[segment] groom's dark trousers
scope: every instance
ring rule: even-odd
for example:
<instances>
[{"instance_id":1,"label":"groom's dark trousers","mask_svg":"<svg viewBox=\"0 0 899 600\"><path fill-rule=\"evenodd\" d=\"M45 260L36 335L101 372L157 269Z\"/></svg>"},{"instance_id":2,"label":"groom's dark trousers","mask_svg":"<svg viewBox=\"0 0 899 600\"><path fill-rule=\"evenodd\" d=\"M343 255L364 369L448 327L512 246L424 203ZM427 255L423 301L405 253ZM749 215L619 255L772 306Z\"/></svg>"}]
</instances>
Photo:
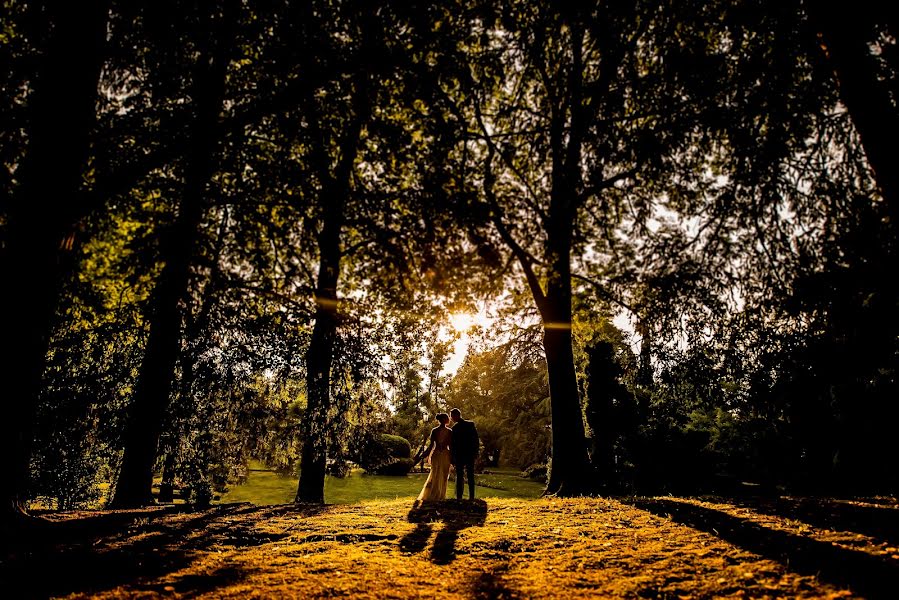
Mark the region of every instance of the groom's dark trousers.
<instances>
[{"instance_id":1,"label":"groom's dark trousers","mask_svg":"<svg viewBox=\"0 0 899 600\"><path fill-rule=\"evenodd\" d=\"M463 470L466 471L469 490L469 498L474 500L475 493L474 458L469 461L460 462L455 465L456 471L456 498L461 500L463 497L464 483L463 474Z\"/></svg>"}]
</instances>

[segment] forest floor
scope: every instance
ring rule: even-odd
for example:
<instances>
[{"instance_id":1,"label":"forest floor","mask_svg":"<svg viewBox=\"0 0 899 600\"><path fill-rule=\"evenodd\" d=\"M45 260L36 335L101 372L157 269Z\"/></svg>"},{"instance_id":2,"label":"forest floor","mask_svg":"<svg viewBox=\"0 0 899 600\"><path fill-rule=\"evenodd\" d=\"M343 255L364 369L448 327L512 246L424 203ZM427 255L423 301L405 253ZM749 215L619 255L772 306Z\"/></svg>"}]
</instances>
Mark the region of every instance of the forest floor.
<instances>
[{"instance_id":1,"label":"forest floor","mask_svg":"<svg viewBox=\"0 0 899 600\"><path fill-rule=\"evenodd\" d=\"M134 511L69 512L46 515L53 523L42 533L6 540L0 559L0 594L5 597L192 598L415 598L576 598L580 597L663 598L896 598L899 591L899 507L894 500L860 501L779 497L735 500L661 497L622 499L493 499L412 506L409 500L373 501L350 505L221 505L200 513L161 507Z\"/></svg>"}]
</instances>

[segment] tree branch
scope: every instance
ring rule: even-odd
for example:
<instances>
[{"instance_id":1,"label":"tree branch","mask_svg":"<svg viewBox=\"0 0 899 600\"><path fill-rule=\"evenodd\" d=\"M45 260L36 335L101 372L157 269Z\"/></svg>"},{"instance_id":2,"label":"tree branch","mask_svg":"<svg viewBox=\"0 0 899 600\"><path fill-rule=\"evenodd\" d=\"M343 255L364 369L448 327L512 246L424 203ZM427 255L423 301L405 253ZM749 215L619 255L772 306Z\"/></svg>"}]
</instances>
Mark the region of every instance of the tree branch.
<instances>
[{"instance_id":1,"label":"tree branch","mask_svg":"<svg viewBox=\"0 0 899 600\"><path fill-rule=\"evenodd\" d=\"M524 249L514 238L502 220L501 213L493 189L494 177L492 169L492 163L494 155L493 146L488 146L488 155L485 161L484 188L485 195L491 208L491 219L500 236L509 248L523 269L529 287L539 311L543 314L545 306L546 297L532 266L536 261L533 256Z\"/></svg>"},{"instance_id":2,"label":"tree branch","mask_svg":"<svg viewBox=\"0 0 899 600\"><path fill-rule=\"evenodd\" d=\"M637 310L633 307L613 294L603 285L599 282L586 276L575 273L571 273L572 278L582 281L591 285L602 297L616 305L634 314L637 314Z\"/></svg>"},{"instance_id":3,"label":"tree branch","mask_svg":"<svg viewBox=\"0 0 899 600\"><path fill-rule=\"evenodd\" d=\"M630 179L636 176L640 169L640 165L633 168L619 173L606 179L595 185L585 188L581 195L581 201L585 200L591 196L596 195L605 190L612 187L617 183L626 179Z\"/></svg>"},{"instance_id":4,"label":"tree branch","mask_svg":"<svg viewBox=\"0 0 899 600\"><path fill-rule=\"evenodd\" d=\"M539 205L536 201L537 195L536 191L532 188L523 173L506 155L494 142L495 134L490 134L487 130L479 104L475 101L474 106L476 119L481 130L481 138L487 143L490 154L498 154L505 164L513 173L526 189L527 193L532 199L531 201L525 200L527 203L537 214L542 223L545 223L547 219L547 214Z\"/></svg>"}]
</instances>

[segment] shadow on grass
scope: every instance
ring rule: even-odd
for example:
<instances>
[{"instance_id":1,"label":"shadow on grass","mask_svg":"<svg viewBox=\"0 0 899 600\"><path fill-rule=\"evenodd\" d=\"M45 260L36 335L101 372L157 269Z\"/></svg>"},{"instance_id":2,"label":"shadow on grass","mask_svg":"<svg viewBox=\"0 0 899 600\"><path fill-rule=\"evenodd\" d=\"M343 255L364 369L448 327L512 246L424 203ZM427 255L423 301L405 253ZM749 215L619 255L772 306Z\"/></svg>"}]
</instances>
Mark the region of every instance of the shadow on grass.
<instances>
[{"instance_id":1,"label":"shadow on grass","mask_svg":"<svg viewBox=\"0 0 899 600\"><path fill-rule=\"evenodd\" d=\"M185 575L170 583L153 583L139 587L139 592L153 592L166 595L176 594L181 598L194 598L237 583L241 581L249 575L248 571L233 565L226 565L210 573Z\"/></svg>"},{"instance_id":2,"label":"shadow on grass","mask_svg":"<svg viewBox=\"0 0 899 600\"><path fill-rule=\"evenodd\" d=\"M515 600L523 597L522 595L508 587L504 580L504 575L508 568L507 565L500 565L492 570L479 573L472 581L471 590L471 597L476 599L491 600L499 599L508 600Z\"/></svg>"},{"instance_id":3,"label":"shadow on grass","mask_svg":"<svg viewBox=\"0 0 899 600\"><path fill-rule=\"evenodd\" d=\"M141 510L116 512L49 522L30 534L6 543L0 556L0 577L5 589L15 589L19 598L39 598L77 593L89 594L127 584L133 589L160 593L175 591L186 597L208 592L240 581L249 574L237 565L226 565L211 574L186 575L170 583L159 583L157 579L189 567L198 551L216 547L244 547L261 545L285 538L287 534L255 531L254 522L291 513L303 519L326 510L327 506L309 505L259 507L247 504L219 506L184 517L185 510L152 508Z\"/></svg>"},{"instance_id":4,"label":"shadow on grass","mask_svg":"<svg viewBox=\"0 0 899 600\"><path fill-rule=\"evenodd\" d=\"M415 502L408 515L408 521L417 525L414 529L400 540L400 549L405 552L419 552L424 549L431 535L434 523L443 522L443 526L436 534L430 553L431 559L435 564L448 564L454 560L456 552L455 546L460 531L468 527L484 525L487 513L487 503L483 500L448 500L440 502Z\"/></svg>"},{"instance_id":5,"label":"shadow on grass","mask_svg":"<svg viewBox=\"0 0 899 600\"><path fill-rule=\"evenodd\" d=\"M896 598L896 584L899 580L899 566L892 564L889 558L883 559L863 552L848 549L783 531L774 530L714 509L666 499L637 499L633 500L622 500L640 509L665 517L698 530L705 531L739 547L779 562L791 570L803 574L817 576L820 580L848 587L854 592L869 598Z\"/></svg>"},{"instance_id":6,"label":"shadow on grass","mask_svg":"<svg viewBox=\"0 0 899 600\"><path fill-rule=\"evenodd\" d=\"M861 505L833 499L803 498L767 498L735 502L737 505L752 509L761 513L800 521L819 528L852 532L869 536L885 542L892 546L899 546L899 507L892 505Z\"/></svg>"}]
</instances>

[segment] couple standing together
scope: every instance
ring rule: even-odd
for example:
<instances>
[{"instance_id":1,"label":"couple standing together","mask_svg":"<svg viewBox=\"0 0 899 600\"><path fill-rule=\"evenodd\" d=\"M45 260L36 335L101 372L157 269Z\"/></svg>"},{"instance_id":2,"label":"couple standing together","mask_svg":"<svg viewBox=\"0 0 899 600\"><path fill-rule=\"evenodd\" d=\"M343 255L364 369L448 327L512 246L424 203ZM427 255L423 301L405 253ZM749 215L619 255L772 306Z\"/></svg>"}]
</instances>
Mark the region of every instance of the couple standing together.
<instances>
[{"instance_id":1,"label":"couple standing together","mask_svg":"<svg viewBox=\"0 0 899 600\"><path fill-rule=\"evenodd\" d=\"M447 483L451 465L456 467L456 498L462 500L464 484L463 472L467 477L469 492L469 499L474 499L475 480L474 475L474 463L479 451L479 437L473 422L463 419L459 408L453 408L448 415L442 412L435 416L440 424L431 431L427 460L431 467L430 473L417 499L421 501L445 500ZM455 424L452 428L447 427L450 420Z\"/></svg>"}]
</instances>

